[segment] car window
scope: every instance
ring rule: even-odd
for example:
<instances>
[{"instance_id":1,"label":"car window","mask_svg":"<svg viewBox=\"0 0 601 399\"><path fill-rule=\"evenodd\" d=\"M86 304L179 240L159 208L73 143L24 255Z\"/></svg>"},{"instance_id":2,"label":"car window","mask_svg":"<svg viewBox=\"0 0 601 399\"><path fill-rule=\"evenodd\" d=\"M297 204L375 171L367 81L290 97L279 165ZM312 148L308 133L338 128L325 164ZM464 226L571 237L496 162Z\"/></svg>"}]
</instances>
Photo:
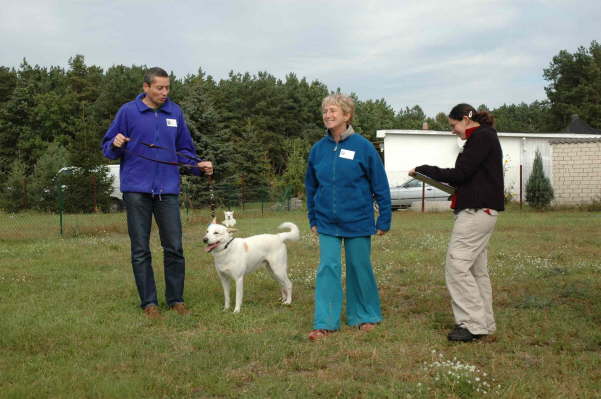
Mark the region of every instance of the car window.
<instances>
[{"instance_id":1,"label":"car window","mask_svg":"<svg viewBox=\"0 0 601 399\"><path fill-rule=\"evenodd\" d=\"M407 182L402 186L408 188L420 187L422 186L422 182L416 179L411 179L411 180Z\"/></svg>"}]
</instances>

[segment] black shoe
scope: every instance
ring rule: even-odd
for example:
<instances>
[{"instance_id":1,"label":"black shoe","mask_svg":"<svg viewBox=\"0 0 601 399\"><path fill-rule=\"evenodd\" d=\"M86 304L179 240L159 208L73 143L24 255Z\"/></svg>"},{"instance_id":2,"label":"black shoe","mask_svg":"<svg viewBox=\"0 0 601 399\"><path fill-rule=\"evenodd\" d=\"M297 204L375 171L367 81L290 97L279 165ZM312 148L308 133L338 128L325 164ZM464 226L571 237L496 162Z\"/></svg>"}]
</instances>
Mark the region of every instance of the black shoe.
<instances>
[{"instance_id":1,"label":"black shoe","mask_svg":"<svg viewBox=\"0 0 601 399\"><path fill-rule=\"evenodd\" d=\"M467 329L458 325L447 335L449 341L453 341L468 342L472 341L477 340L485 336L485 334L473 334Z\"/></svg>"}]
</instances>

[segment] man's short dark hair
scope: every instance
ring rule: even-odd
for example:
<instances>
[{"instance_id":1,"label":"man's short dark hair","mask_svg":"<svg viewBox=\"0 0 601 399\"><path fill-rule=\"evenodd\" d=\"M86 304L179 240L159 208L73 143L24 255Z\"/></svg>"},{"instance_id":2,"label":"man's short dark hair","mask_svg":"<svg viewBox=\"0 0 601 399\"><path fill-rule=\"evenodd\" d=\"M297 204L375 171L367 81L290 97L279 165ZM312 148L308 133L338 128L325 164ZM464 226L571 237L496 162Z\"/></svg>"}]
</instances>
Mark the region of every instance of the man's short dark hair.
<instances>
[{"instance_id":1,"label":"man's short dark hair","mask_svg":"<svg viewBox=\"0 0 601 399\"><path fill-rule=\"evenodd\" d=\"M168 73L163 69L159 67L152 67L145 72L144 77L144 83L148 84L150 86L153 82L155 77L169 77Z\"/></svg>"}]
</instances>

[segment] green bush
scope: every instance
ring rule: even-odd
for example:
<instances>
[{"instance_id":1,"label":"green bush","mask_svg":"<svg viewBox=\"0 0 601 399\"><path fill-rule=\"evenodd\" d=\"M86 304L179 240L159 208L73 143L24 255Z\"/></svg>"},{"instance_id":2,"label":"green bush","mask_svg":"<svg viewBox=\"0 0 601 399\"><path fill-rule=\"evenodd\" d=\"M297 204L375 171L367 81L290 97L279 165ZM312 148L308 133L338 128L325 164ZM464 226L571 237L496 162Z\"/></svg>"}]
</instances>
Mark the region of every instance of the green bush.
<instances>
[{"instance_id":1,"label":"green bush","mask_svg":"<svg viewBox=\"0 0 601 399\"><path fill-rule=\"evenodd\" d=\"M30 188L28 187L29 181L26 174L26 167L24 163L18 160L15 160L12 165L4 185L0 190L0 209L13 213L29 208L31 201Z\"/></svg>"},{"instance_id":2,"label":"green bush","mask_svg":"<svg viewBox=\"0 0 601 399\"><path fill-rule=\"evenodd\" d=\"M551 183L544 173L542 163L542 158L540 153L537 149L532 172L526 184L526 200L531 207L541 210L541 209L547 208L554 197L554 192Z\"/></svg>"},{"instance_id":3,"label":"green bush","mask_svg":"<svg viewBox=\"0 0 601 399\"><path fill-rule=\"evenodd\" d=\"M70 213L86 213L100 211L98 210L108 211L110 203L110 194L112 190L112 178L109 176L107 167L103 166L93 169L75 168L77 167L70 168L59 174L57 182L62 189L62 205L65 212Z\"/></svg>"},{"instance_id":4,"label":"green bush","mask_svg":"<svg viewBox=\"0 0 601 399\"><path fill-rule=\"evenodd\" d=\"M31 208L46 212L54 212L58 211L58 200L57 196L59 187L57 183L57 173L68 164L67 158L68 156L67 150L61 145L57 143L51 143L46 150L37 161L33 173L30 177L31 183L28 185L32 200L30 206Z\"/></svg>"}]
</instances>

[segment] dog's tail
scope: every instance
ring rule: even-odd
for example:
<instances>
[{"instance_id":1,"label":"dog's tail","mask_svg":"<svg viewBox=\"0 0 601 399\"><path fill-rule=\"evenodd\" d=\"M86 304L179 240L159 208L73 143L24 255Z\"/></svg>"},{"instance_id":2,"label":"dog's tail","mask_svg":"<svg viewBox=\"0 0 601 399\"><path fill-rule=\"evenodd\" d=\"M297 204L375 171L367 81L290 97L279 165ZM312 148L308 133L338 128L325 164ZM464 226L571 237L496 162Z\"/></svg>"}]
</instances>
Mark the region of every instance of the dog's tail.
<instances>
[{"instance_id":1,"label":"dog's tail","mask_svg":"<svg viewBox=\"0 0 601 399\"><path fill-rule=\"evenodd\" d=\"M300 236L299 230L297 226L293 223L289 222L284 222L279 226L279 230L280 229L288 228L291 231L286 232L278 233L278 236L284 241L291 240L289 241L294 241L299 240Z\"/></svg>"}]
</instances>

